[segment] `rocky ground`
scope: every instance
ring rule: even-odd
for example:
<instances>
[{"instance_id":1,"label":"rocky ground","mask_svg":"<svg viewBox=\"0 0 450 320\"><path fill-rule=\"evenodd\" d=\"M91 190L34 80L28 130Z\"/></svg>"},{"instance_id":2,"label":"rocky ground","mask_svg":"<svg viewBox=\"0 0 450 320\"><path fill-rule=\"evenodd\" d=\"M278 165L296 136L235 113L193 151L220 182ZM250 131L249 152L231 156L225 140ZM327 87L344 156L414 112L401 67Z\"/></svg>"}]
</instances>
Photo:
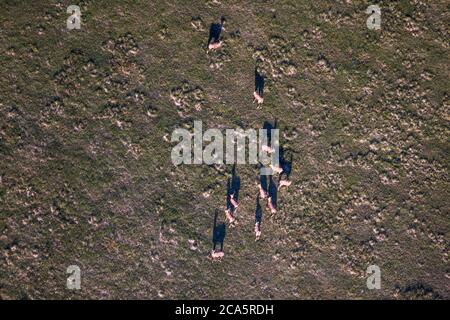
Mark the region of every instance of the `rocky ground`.
<instances>
[{"instance_id":1,"label":"rocky ground","mask_svg":"<svg viewBox=\"0 0 450 320\"><path fill-rule=\"evenodd\" d=\"M179 1L26 1L4 0L0 8L0 299L63 299L252 298L448 299L450 295L449 242L449 56L448 5L445 1L271 1ZM194 120L202 120L205 128L262 128L264 121L277 122L283 147L292 158L292 185L278 194L278 213L272 217L263 204L262 237L256 243L253 230L256 202L258 171L254 165L237 165L236 173L240 179L238 224L227 228L224 244L225 257L220 261L210 260L213 220L216 210L222 223L231 166L183 165L175 167L170 160L172 131L178 127L192 128ZM221 16L226 18L222 49L205 54L211 23L218 23ZM382 8L381 30L368 30L366 8L375 2ZM66 290L67 266L79 265L82 275L81 291ZM373 263L381 268L381 290L369 290L366 286L366 268ZM66 29L67 6L79 4L82 15L81 30ZM256 69L265 77L264 102L259 108L252 103Z\"/></svg>"}]
</instances>

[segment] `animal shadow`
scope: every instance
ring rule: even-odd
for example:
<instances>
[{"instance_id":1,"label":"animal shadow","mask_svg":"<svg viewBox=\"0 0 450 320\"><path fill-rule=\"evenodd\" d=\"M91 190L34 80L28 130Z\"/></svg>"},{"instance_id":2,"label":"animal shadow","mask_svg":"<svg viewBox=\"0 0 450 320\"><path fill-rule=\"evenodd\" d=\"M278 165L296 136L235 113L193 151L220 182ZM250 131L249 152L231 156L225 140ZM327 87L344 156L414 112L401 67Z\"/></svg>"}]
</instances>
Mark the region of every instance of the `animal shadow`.
<instances>
[{"instance_id":1,"label":"animal shadow","mask_svg":"<svg viewBox=\"0 0 450 320\"><path fill-rule=\"evenodd\" d=\"M260 183L263 190L267 192L268 191L268 187L267 176L262 174L259 175L260 179Z\"/></svg>"},{"instance_id":2,"label":"animal shadow","mask_svg":"<svg viewBox=\"0 0 450 320\"><path fill-rule=\"evenodd\" d=\"M210 29L208 41L207 46L211 43L219 42L225 19L222 15L220 22L221 23L212 23L210 27Z\"/></svg>"},{"instance_id":3,"label":"animal shadow","mask_svg":"<svg viewBox=\"0 0 450 320\"><path fill-rule=\"evenodd\" d=\"M224 244L224 240L226 235L226 227L225 223L221 222L223 223L217 224L217 223L219 212L217 209L214 216L213 235L212 234L213 247L213 251L216 250L217 246L221 247L220 248L220 251L223 251Z\"/></svg>"},{"instance_id":4,"label":"animal shadow","mask_svg":"<svg viewBox=\"0 0 450 320\"><path fill-rule=\"evenodd\" d=\"M267 133L267 144L270 145L271 145L272 135L272 129L277 129L277 120L276 118L273 124L272 123L268 121L264 121L263 125L263 129L265 129Z\"/></svg>"},{"instance_id":5,"label":"animal shadow","mask_svg":"<svg viewBox=\"0 0 450 320\"><path fill-rule=\"evenodd\" d=\"M273 178L273 176L269 176L269 184L268 193L269 197L271 197L272 202L276 209L277 205L277 186L274 181Z\"/></svg>"},{"instance_id":6,"label":"animal shadow","mask_svg":"<svg viewBox=\"0 0 450 320\"><path fill-rule=\"evenodd\" d=\"M240 181L240 177L236 175L236 164L234 164L232 170L232 174L231 178L228 179L227 186L227 209L232 209L230 198L231 195L233 194L235 201L239 201Z\"/></svg>"},{"instance_id":7,"label":"animal shadow","mask_svg":"<svg viewBox=\"0 0 450 320\"><path fill-rule=\"evenodd\" d=\"M256 66L255 69L255 92L256 92L262 97L263 97L264 89L264 78L258 71Z\"/></svg>"},{"instance_id":8,"label":"animal shadow","mask_svg":"<svg viewBox=\"0 0 450 320\"><path fill-rule=\"evenodd\" d=\"M286 151L284 148L280 146L279 149L279 161L280 165L283 170L281 174L280 175L280 181L283 175L286 179L288 179L292 171L293 156L291 152L287 157L286 155Z\"/></svg>"},{"instance_id":9,"label":"animal shadow","mask_svg":"<svg viewBox=\"0 0 450 320\"><path fill-rule=\"evenodd\" d=\"M262 209L260 203L260 198L258 194L256 202L255 217L255 223L261 223L262 221Z\"/></svg>"}]
</instances>

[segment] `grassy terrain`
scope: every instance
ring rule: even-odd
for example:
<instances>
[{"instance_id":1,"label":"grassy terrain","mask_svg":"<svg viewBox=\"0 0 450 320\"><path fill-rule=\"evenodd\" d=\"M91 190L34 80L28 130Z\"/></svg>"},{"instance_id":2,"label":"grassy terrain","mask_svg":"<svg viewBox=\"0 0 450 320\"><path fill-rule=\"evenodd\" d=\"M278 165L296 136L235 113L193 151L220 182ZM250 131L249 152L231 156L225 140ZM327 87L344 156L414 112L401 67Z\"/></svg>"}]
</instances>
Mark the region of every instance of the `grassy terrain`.
<instances>
[{"instance_id":1,"label":"grassy terrain","mask_svg":"<svg viewBox=\"0 0 450 320\"><path fill-rule=\"evenodd\" d=\"M450 297L449 238L449 31L449 7L447 1L299 1L293 0L169 1L33 1L5 0L0 3L0 227L0 299L28 299L269 298L434 299ZM265 121L278 121L282 144L293 156L292 185L278 194L279 212L273 217L263 208L262 239L255 243L253 229L258 171L253 165L236 166L241 182L238 227L226 229L224 260L215 263L209 259L214 212L219 209L222 222L230 167L173 165L170 159L172 131L179 127L192 127L194 120L202 120L205 128L261 128ZM227 17L221 50L205 55L210 23L218 22L221 15ZM256 64L265 77L265 101L260 110L252 102ZM66 290L66 267L75 264L82 268L82 290ZM382 10L381 31L366 28L366 7L377 2ZM82 30L66 30L67 5L79 4L82 14ZM365 269L373 263L382 269L382 289L367 290ZM175 106L173 94L184 100L182 108Z\"/></svg>"}]
</instances>

